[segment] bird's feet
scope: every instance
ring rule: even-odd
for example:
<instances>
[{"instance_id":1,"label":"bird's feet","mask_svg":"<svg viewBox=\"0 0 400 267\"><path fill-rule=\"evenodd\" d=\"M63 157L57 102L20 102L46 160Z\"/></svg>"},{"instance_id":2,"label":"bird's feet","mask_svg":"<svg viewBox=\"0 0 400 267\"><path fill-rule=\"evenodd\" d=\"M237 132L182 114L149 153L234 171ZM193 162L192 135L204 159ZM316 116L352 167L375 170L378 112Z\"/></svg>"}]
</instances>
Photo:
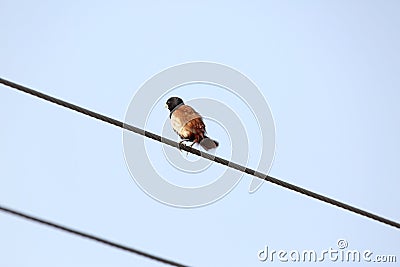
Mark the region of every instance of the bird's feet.
<instances>
[{"instance_id":1,"label":"bird's feet","mask_svg":"<svg viewBox=\"0 0 400 267\"><path fill-rule=\"evenodd\" d=\"M180 152L182 152L181 145L182 144L184 144L184 145L192 148L193 146L196 142L197 141L191 141L188 139L186 139L179 142L179 148ZM190 143L192 144L188 145L184 143L186 142L192 142ZM189 152L187 151L186 151L186 155L187 157Z\"/></svg>"},{"instance_id":2,"label":"bird's feet","mask_svg":"<svg viewBox=\"0 0 400 267\"><path fill-rule=\"evenodd\" d=\"M184 144L185 146L187 145L183 143L190 141L187 139L185 139L179 142L179 147L178 147L180 151L182 151L181 146L181 144Z\"/></svg>"}]
</instances>

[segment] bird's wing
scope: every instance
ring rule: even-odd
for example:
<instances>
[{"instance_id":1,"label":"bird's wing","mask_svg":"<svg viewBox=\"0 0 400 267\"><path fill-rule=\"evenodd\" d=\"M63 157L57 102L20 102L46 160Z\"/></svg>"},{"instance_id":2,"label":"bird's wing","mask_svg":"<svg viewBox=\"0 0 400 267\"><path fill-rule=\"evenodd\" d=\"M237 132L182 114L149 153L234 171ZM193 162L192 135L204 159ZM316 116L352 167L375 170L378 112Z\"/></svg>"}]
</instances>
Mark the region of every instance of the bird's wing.
<instances>
[{"instance_id":1,"label":"bird's wing","mask_svg":"<svg viewBox=\"0 0 400 267\"><path fill-rule=\"evenodd\" d=\"M193 134L200 135L202 139L204 137L205 129L205 125L202 119L203 118L195 118L190 121L185 125L184 126L182 130L184 130L192 132Z\"/></svg>"},{"instance_id":2,"label":"bird's wing","mask_svg":"<svg viewBox=\"0 0 400 267\"><path fill-rule=\"evenodd\" d=\"M171 116L171 123L173 130L186 139L190 132L197 134L204 134L205 130L205 126L203 122L200 114L196 112L193 108L187 105L182 105L173 112Z\"/></svg>"}]
</instances>

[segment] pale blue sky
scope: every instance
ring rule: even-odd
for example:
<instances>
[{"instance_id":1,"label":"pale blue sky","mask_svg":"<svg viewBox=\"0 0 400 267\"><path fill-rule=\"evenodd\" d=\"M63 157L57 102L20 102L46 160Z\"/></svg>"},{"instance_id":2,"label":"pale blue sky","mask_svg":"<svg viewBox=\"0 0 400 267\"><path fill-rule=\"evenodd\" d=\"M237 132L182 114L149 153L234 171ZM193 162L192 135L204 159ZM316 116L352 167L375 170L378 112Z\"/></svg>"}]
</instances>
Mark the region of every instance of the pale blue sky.
<instances>
[{"instance_id":1,"label":"pale blue sky","mask_svg":"<svg viewBox=\"0 0 400 267\"><path fill-rule=\"evenodd\" d=\"M121 120L132 96L145 80L165 68L183 62L203 60L227 64L244 73L258 85L270 104L276 123L276 158L270 174L276 177L400 222L399 201L400 108L398 104L400 83L400 3L396 1L256 1L247 4L236 1L140 1L36 1L0 0L0 76ZM251 178L247 175L230 194L215 204L197 209L179 209L164 205L150 198L139 189L130 176L124 161L121 130L117 128L1 86L0 91L0 203L4 205L108 238L145 251L194 266L261 266L269 264L257 261L257 251L267 245L273 249L321 250L335 247L338 238L346 238L351 249L369 249L378 254L395 254L400 262L400 232L396 229L270 184L265 184L252 196L247 191ZM0 266L163 266L155 262L0 213ZM168 113L161 113L160 117L168 119Z\"/></svg>"}]
</instances>

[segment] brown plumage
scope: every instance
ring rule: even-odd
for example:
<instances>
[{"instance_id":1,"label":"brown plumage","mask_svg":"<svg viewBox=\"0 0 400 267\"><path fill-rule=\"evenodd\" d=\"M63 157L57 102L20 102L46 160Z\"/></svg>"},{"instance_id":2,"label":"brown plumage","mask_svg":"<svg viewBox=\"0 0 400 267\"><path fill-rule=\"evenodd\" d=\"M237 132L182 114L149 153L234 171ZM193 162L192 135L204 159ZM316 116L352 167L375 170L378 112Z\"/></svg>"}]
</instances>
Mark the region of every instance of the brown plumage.
<instances>
[{"instance_id":1,"label":"brown plumage","mask_svg":"<svg viewBox=\"0 0 400 267\"><path fill-rule=\"evenodd\" d=\"M170 111L171 125L173 129L181 138L181 139L193 142L192 145L196 143L200 144L205 150L216 148L218 146L218 142L211 139L206 136L206 132L205 125L202 118L200 114L191 107L183 103L182 99L176 97L172 97L167 101L166 105Z\"/></svg>"}]
</instances>

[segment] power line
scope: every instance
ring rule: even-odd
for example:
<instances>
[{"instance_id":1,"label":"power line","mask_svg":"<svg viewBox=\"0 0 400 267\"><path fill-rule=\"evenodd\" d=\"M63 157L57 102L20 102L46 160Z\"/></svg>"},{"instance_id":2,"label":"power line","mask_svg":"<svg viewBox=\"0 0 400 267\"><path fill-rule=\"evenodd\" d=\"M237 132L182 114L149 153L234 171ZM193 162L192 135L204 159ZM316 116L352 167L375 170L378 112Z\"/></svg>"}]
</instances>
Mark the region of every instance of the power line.
<instances>
[{"instance_id":1,"label":"power line","mask_svg":"<svg viewBox=\"0 0 400 267\"><path fill-rule=\"evenodd\" d=\"M32 221L63 231L101 243L116 248L148 258L157 261L173 266L186 267L185 265L156 256L130 247L113 242L93 235L64 226L36 217L8 208L4 207L0 205L0 211L16 216Z\"/></svg>"},{"instance_id":2,"label":"power line","mask_svg":"<svg viewBox=\"0 0 400 267\"><path fill-rule=\"evenodd\" d=\"M199 156L213 161L256 177L294 191L344 209L360 215L383 223L400 229L400 223L388 219L358 208L314 192L267 175L241 165L196 149L152 133L109 117L84 108L48 95L4 79L0 78L0 83L15 89L32 95L45 100L67 108L108 123L144 136L153 139L157 141L180 149Z\"/></svg>"}]
</instances>

